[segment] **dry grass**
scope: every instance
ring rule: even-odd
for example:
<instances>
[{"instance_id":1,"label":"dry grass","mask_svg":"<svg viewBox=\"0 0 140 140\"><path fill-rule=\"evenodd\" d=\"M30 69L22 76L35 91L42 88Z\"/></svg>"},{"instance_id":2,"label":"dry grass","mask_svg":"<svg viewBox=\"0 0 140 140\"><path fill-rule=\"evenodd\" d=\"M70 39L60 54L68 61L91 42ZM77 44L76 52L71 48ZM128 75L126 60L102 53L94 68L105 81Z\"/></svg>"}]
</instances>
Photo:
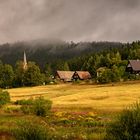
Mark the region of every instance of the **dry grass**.
<instances>
[{"instance_id":1,"label":"dry grass","mask_svg":"<svg viewBox=\"0 0 140 140\"><path fill-rule=\"evenodd\" d=\"M130 83L110 85L77 85L69 84L51 85L28 88L23 88L11 89L7 90L11 93L12 100L22 99L25 98L34 97L42 95L46 98L51 99L53 102L53 106L54 108L58 107L65 108L90 108L100 110L119 110L134 102L139 100L140 98L140 83L138 82L134 83L130 82Z\"/></svg>"}]
</instances>

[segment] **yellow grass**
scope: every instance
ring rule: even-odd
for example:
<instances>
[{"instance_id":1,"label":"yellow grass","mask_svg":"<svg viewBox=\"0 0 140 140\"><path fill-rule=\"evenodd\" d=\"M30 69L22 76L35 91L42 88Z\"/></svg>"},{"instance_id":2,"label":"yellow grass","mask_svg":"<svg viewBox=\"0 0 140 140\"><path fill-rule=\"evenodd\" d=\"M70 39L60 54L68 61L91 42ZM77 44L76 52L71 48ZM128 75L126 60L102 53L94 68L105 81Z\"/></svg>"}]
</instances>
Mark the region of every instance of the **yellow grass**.
<instances>
[{"instance_id":1,"label":"yellow grass","mask_svg":"<svg viewBox=\"0 0 140 140\"><path fill-rule=\"evenodd\" d=\"M38 96L43 95L45 98L50 99L53 101L53 107L72 108L90 108L100 110L119 110L125 107L130 104L131 104L140 99L140 84L139 82L135 83L130 82L130 83L110 85L79 85L69 84L51 85L35 87L10 89L7 91L9 91L12 98L12 100L34 97Z\"/></svg>"}]
</instances>

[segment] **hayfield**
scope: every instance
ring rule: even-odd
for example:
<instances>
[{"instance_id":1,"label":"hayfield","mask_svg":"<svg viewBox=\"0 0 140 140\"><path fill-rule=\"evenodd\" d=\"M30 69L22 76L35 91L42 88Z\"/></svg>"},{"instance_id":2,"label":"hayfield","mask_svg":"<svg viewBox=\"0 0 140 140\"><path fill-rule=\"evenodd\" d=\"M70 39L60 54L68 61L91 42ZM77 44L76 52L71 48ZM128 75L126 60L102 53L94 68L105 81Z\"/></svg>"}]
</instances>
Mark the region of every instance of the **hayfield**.
<instances>
[{"instance_id":1,"label":"hayfield","mask_svg":"<svg viewBox=\"0 0 140 140\"><path fill-rule=\"evenodd\" d=\"M85 109L96 110L115 111L120 110L133 103L140 100L140 82L128 82L126 83L113 84L101 85L96 85L76 84L66 84L50 85L34 87L17 88L8 90L11 96L13 101L21 99L33 98L39 96L43 96L47 99L49 99L53 101L53 108L70 109Z\"/></svg>"},{"instance_id":2,"label":"hayfield","mask_svg":"<svg viewBox=\"0 0 140 140\"><path fill-rule=\"evenodd\" d=\"M11 96L12 101L23 99L34 98L39 96L43 96L47 99L53 100L52 114L50 116L42 118L43 117L38 117L32 114L28 115L23 113L18 105L13 104L13 102L3 107L0 112L0 139L7 139L11 138L11 140L16 140L12 137L10 129L14 130L18 124L19 121L23 122L24 120L33 121L39 125L45 124L45 126L49 131L51 135L57 139L62 139L66 140L70 139L93 140L104 140L106 133L106 129L112 121L116 120L116 116L123 108L127 107L140 99L140 81L130 81L132 82L127 82L108 84L104 85L84 84L73 84L69 83L65 84L50 85L34 87L29 87L8 89Z\"/></svg>"}]
</instances>

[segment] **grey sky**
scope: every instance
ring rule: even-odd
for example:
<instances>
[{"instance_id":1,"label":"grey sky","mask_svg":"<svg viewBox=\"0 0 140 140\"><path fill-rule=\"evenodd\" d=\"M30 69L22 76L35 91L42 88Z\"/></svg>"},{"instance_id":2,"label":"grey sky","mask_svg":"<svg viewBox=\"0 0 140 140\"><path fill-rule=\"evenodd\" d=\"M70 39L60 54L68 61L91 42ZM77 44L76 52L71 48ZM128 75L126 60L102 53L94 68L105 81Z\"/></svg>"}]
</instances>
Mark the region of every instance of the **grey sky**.
<instances>
[{"instance_id":1,"label":"grey sky","mask_svg":"<svg viewBox=\"0 0 140 140\"><path fill-rule=\"evenodd\" d=\"M64 40L69 41L73 40L74 41L120 41L124 42L136 40L140 40L140 15L139 17L140 9L140 0L0 0L0 43L26 40L30 40L44 38L55 38Z\"/></svg>"}]
</instances>

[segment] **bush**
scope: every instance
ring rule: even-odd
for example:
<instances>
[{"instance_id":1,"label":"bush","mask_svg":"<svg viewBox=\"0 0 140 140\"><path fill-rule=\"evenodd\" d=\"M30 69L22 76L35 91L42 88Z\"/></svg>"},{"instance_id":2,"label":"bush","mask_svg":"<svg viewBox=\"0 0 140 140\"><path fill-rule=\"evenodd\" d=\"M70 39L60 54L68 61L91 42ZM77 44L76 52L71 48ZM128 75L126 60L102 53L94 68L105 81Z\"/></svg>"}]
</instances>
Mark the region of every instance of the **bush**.
<instances>
[{"instance_id":1,"label":"bush","mask_svg":"<svg viewBox=\"0 0 140 140\"><path fill-rule=\"evenodd\" d=\"M25 99L21 100L18 100L14 103L17 105L32 105L33 103L33 99L31 98L26 100Z\"/></svg>"},{"instance_id":2,"label":"bush","mask_svg":"<svg viewBox=\"0 0 140 140\"><path fill-rule=\"evenodd\" d=\"M1 107L7 103L11 102L10 101L10 94L6 91L0 91L0 107Z\"/></svg>"},{"instance_id":3,"label":"bush","mask_svg":"<svg viewBox=\"0 0 140 140\"><path fill-rule=\"evenodd\" d=\"M24 114L34 114L38 116L42 116L43 117L49 114L51 109L52 103L50 100L47 100L42 97L40 97L33 100L32 98L32 101L26 100L24 102L20 102L20 104L24 104L21 106L21 110L22 110Z\"/></svg>"},{"instance_id":4,"label":"bush","mask_svg":"<svg viewBox=\"0 0 140 140\"><path fill-rule=\"evenodd\" d=\"M23 113L26 114L30 114L34 111L32 111L32 106L30 105L22 105L20 108Z\"/></svg>"},{"instance_id":5,"label":"bush","mask_svg":"<svg viewBox=\"0 0 140 140\"><path fill-rule=\"evenodd\" d=\"M20 112L20 108L13 106L15 107L10 106L12 107L7 107L3 108L4 112L9 113L16 113Z\"/></svg>"},{"instance_id":6,"label":"bush","mask_svg":"<svg viewBox=\"0 0 140 140\"><path fill-rule=\"evenodd\" d=\"M29 121L21 121L23 122L19 122L17 128L13 130L12 131L13 136L18 140L46 140L50 139L49 136L48 132L45 126Z\"/></svg>"},{"instance_id":7,"label":"bush","mask_svg":"<svg viewBox=\"0 0 140 140\"><path fill-rule=\"evenodd\" d=\"M99 75L101 76L97 77L97 81L102 84L111 82L111 77L112 71L110 69L106 69L102 72L103 73Z\"/></svg>"},{"instance_id":8,"label":"bush","mask_svg":"<svg viewBox=\"0 0 140 140\"><path fill-rule=\"evenodd\" d=\"M131 106L127 109L126 109L120 114L115 122L111 123L107 129L107 131L106 140L139 140L140 138L140 103L135 103L135 104Z\"/></svg>"},{"instance_id":9,"label":"bush","mask_svg":"<svg viewBox=\"0 0 140 140\"><path fill-rule=\"evenodd\" d=\"M40 97L34 100L33 109L33 113L38 116L45 116L49 114L51 109L52 103L50 100L46 100L42 97Z\"/></svg>"}]
</instances>

